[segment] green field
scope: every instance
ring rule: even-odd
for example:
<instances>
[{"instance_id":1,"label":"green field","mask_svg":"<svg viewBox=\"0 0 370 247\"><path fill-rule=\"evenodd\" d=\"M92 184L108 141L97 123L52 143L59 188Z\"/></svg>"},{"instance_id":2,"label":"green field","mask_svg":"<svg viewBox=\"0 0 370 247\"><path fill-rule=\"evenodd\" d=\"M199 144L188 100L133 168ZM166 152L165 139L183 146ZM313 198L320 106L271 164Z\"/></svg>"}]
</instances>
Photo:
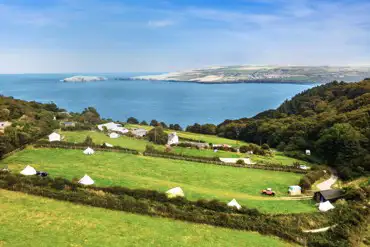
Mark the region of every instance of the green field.
<instances>
[{"instance_id":1,"label":"green field","mask_svg":"<svg viewBox=\"0 0 370 247\"><path fill-rule=\"evenodd\" d=\"M104 186L120 185L131 188L141 188L158 190L163 192L171 188L178 186L182 187L187 198L193 200L202 198L207 199L217 199L227 202L234 198L244 205L258 209L264 212L279 213L287 213L310 212L315 210L311 201L293 201L278 197L287 196L287 186L296 184L302 176L294 173L276 172L263 170L229 167L175 160L156 158L126 154L105 152L99 152L91 156L84 155L81 150L47 149L28 149L17 153L1 161L0 165L8 165L11 170L18 172L28 165L32 165L38 170L48 171L52 177L62 176L69 179L80 178L86 173L94 179L97 185ZM264 197L260 195L260 191L268 187L273 188L277 193L277 198Z\"/></svg>"},{"instance_id":2,"label":"green field","mask_svg":"<svg viewBox=\"0 0 370 247\"><path fill-rule=\"evenodd\" d=\"M179 137L181 138L185 138L192 139L196 141L203 141L208 143L217 144L226 144L234 146L239 146L248 144L242 141L238 141L230 139L219 137L214 135L210 135L194 133L182 131L178 131L166 130L166 132L176 132ZM145 128L145 129L149 130L154 127L150 126L144 126L140 125L126 124L125 127L130 128Z\"/></svg>"},{"instance_id":3,"label":"green field","mask_svg":"<svg viewBox=\"0 0 370 247\"><path fill-rule=\"evenodd\" d=\"M251 232L245 232L194 224L166 219L132 214L73 204L4 190L0 190L0 246L82 246L191 246L231 246L264 247L272 246L283 247L294 246L274 237L266 236Z\"/></svg>"},{"instance_id":4,"label":"green field","mask_svg":"<svg viewBox=\"0 0 370 247\"><path fill-rule=\"evenodd\" d=\"M102 144L106 142L116 146L119 146L137 150L143 153L147 144L153 144L144 139L138 139L130 137L123 136L117 139L112 139L103 133L95 131L77 131L69 132L65 132L61 132L62 136L64 136L64 141L73 142L83 142L87 136L90 136L96 144ZM306 162L285 156L282 153L278 152L272 157L261 156L257 155L248 155L237 153L222 151L218 151L216 154L213 150L209 149L197 150L199 149L191 148L173 147L172 151L179 154L194 156L209 157L236 158L244 157L249 156L253 162L277 162L283 165L291 165L295 162L299 162L302 164L307 164ZM164 146L154 145L156 149L160 150L164 150ZM185 132L181 133L193 136L200 136L196 134ZM215 136L211 138L225 139Z\"/></svg>"}]
</instances>

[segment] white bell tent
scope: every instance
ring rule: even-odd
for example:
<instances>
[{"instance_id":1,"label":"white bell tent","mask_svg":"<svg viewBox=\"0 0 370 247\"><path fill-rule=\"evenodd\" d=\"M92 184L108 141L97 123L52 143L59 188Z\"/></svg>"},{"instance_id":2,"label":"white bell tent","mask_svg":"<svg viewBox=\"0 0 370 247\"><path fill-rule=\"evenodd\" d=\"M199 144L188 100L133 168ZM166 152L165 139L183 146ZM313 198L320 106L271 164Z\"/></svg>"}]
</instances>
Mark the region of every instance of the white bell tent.
<instances>
[{"instance_id":1,"label":"white bell tent","mask_svg":"<svg viewBox=\"0 0 370 247\"><path fill-rule=\"evenodd\" d=\"M87 149L82 152L87 155L91 155L95 153L95 151L89 147Z\"/></svg>"},{"instance_id":2,"label":"white bell tent","mask_svg":"<svg viewBox=\"0 0 370 247\"><path fill-rule=\"evenodd\" d=\"M241 209L241 205L234 199L227 204L229 207L234 207L238 209L239 211Z\"/></svg>"},{"instance_id":3,"label":"white bell tent","mask_svg":"<svg viewBox=\"0 0 370 247\"><path fill-rule=\"evenodd\" d=\"M321 202L319 205L319 210L322 212L326 212L335 208L330 202L331 201L327 201L325 202Z\"/></svg>"},{"instance_id":4,"label":"white bell tent","mask_svg":"<svg viewBox=\"0 0 370 247\"><path fill-rule=\"evenodd\" d=\"M21 171L20 174L28 176L32 175L36 175L37 172L36 171L34 168L28 165L27 164L26 168Z\"/></svg>"},{"instance_id":5,"label":"white bell tent","mask_svg":"<svg viewBox=\"0 0 370 247\"><path fill-rule=\"evenodd\" d=\"M180 187L177 187L173 188L167 191L166 193L169 198L182 197L184 197L184 193L182 189Z\"/></svg>"},{"instance_id":6,"label":"white bell tent","mask_svg":"<svg viewBox=\"0 0 370 247\"><path fill-rule=\"evenodd\" d=\"M92 177L90 177L86 174L85 173L84 177L79 180L78 183L85 185L90 185L94 184L94 181L90 178Z\"/></svg>"},{"instance_id":7,"label":"white bell tent","mask_svg":"<svg viewBox=\"0 0 370 247\"><path fill-rule=\"evenodd\" d=\"M54 132L48 136L49 140L49 142L52 142L61 141L61 135L57 133Z\"/></svg>"}]
</instances>

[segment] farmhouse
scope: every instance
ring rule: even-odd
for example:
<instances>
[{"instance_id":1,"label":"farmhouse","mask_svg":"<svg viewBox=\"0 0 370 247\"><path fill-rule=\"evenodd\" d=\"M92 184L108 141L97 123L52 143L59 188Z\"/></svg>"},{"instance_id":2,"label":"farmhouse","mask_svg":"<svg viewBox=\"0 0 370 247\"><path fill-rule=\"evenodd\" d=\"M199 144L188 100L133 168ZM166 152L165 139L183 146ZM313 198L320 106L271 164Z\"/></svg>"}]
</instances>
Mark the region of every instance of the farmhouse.
<instances>
[{"instance_id":1,"label":"farmhouse","mask_svg":"<svg viewBox=\"0 0 370 247\"><path fill-rule=\"evenodd\" d=\"M318 202L325 202L327 201L334 202L339 199L344 197L344 193L342 190L338 189L329 189L331 190L326 190L315 192L314 197L314 199Z\"/></svg>"},{"instance_id":2,"label":"farmhouse","mask_svg":"<svg viewBox=\"0 0 370 247\"><path fill-rule=\"evenodd\" d=\"M61 137L60 134L54 132L48 136L49 140L49 142L52 142L61 141Z\"/></svg>"},{"instance_id":3,"label":"farmhouse","mask_svg":"<svg viewBox=\"0 0 370 247\"><path fill-rule=\"evenodd\" d=\"M11 126L11 122L5 121L1 122L0 123L0 132L4 132L4 129L9 126Z\"/></svg>"},{"instance_id":4,"label":"farmhouse","mask_svg":"<svg viewBox=\"0 0 370 247\"><path fill-rule=\"evenodd\" d=\"M61 122L61 125L65 127L75 127L76 123L74 122Z\"/></svg>"},{"instance_id":5,"label":"farmhouse","mask_svg":"<svg viewBox=\"0 0 370 247\"><path fill-rule=\"evenodd\" d=\"M138 129L133 129L131 132L134 136L139 137L143 137L147 135L147 130L140 128Z\"/></svg>"},{"instance_id":6,"label":"farmhouse","mask_svg":"<svg viewBox=\"0 0 370 247\"><path fill-rule=\"evenodd\" d=\"M121 124L117 124L113 122L109 122L109 123L102 124L97 126L100 131L103 131L105 127L108 131L120 133L121 134L125 134L129 132L129 130L123 127L122 126Z\"/></svg>"},{"instance_id":7,"label":"farmhouse","mask_svg":"<svg viewBox=\"0 0 370 247\"><path fill-rule=\"evenodd\" d=\"M179 139L176 133L177 132L173 132L173 133L168 134L168 143L167 143L168 145L177 144L179 143Z\"/></svg>"}]
</instances>

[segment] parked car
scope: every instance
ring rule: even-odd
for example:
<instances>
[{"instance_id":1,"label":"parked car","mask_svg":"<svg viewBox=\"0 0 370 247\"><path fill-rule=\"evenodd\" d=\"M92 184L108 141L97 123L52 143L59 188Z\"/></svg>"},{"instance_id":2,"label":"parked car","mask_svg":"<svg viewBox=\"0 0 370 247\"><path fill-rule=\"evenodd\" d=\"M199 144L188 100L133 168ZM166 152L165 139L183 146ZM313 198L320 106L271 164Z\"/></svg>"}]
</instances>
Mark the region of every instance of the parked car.
<instances>
[{"instance_id":1,"label":"parked car","mask_svg":"<svg viewBox=\"0 0 370 247\"><path fill-rule=\"evenodd\" d=\"M270 188L268 188L266 189L261 191L261 194L265 195L274 196L275 196L275 192Z\"/></svg>"}]
</instances>

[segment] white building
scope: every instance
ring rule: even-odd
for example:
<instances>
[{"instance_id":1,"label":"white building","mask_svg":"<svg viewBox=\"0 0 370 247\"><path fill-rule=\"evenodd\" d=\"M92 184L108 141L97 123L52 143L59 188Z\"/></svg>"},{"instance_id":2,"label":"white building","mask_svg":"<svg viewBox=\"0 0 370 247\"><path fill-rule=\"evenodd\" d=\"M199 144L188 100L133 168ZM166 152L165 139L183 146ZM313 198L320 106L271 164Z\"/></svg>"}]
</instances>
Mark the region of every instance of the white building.
<instances>
[{"instance_id":1,"label":"white building","mask_svg":"<svg viewBox=\"0 0 370 247\"><path fill-rule=\"evenodd\" d=\"M309 155L307 156L311 155L311 151L310 150L307 150L305 151L306 155Z\"/></svg>"},{"instance_id":2,"label":"white building","mask_svg":"<svg viewBox=\"0 0 370 247\"><path fill-rule=\"evenodd\" d=\"M114 132L113 132L109 134L109 137L113 139L119 138L120 136L120 135Z\"/></svg>"},{"instance_id":3,"label":"white building","mask_svg":"<svg viewBox=\"0 0 370 247\"><path fill-rule=\"evenodd\" d=\"M61 135L57 133L54 132L48 136L49 140L49 142L52 142L61 141Z\"/></svg>"},{"instance_id":4,"label":"white building","mask_svg":"<svg viewBox=\"0 0 370 247\"><path fill-rule=\"evenodd\" d=\"M301 187L297 185L293 185L295 186L289 186L289 187L288 191L289 195L293 196L296 195L301 195Z\"/></svg>"},{"instance_id":5,"label":"white building","mask_svg":"<svg viewBox=\"0 0 370 247\"><path fill-rule=\"evenodd\" d=\"M134 129L131 131L134 136L139 137L143 137L147 135L147 130L140 128L138 129Z\"/></svg>"},{"instance_id":6,"label":"white building","mask_svg":"<svg viewBox=\"0 0 370 247\"><path fill-rule=\"evenodd\" d=\"M117 132L123 134L125 134L129 132L129 130L123 127L122 126L121 124L117 124L113 122L108 123L102 124L97 126L100 131L102 131L104 130L104 126L108 131L112 131Z\"/></svg>"},{"instance_id":7,"label":"white building","mask_svg":"<svg viewBox=\"0 0 370 247\"><path fill-rule=\"evenodd\" d=\"M177 144L179 143L179 139L176 133L177 132L173 132L173 133L168 134L168 143L167 143L168 145Z\"/></svg>"}]
</instances>

